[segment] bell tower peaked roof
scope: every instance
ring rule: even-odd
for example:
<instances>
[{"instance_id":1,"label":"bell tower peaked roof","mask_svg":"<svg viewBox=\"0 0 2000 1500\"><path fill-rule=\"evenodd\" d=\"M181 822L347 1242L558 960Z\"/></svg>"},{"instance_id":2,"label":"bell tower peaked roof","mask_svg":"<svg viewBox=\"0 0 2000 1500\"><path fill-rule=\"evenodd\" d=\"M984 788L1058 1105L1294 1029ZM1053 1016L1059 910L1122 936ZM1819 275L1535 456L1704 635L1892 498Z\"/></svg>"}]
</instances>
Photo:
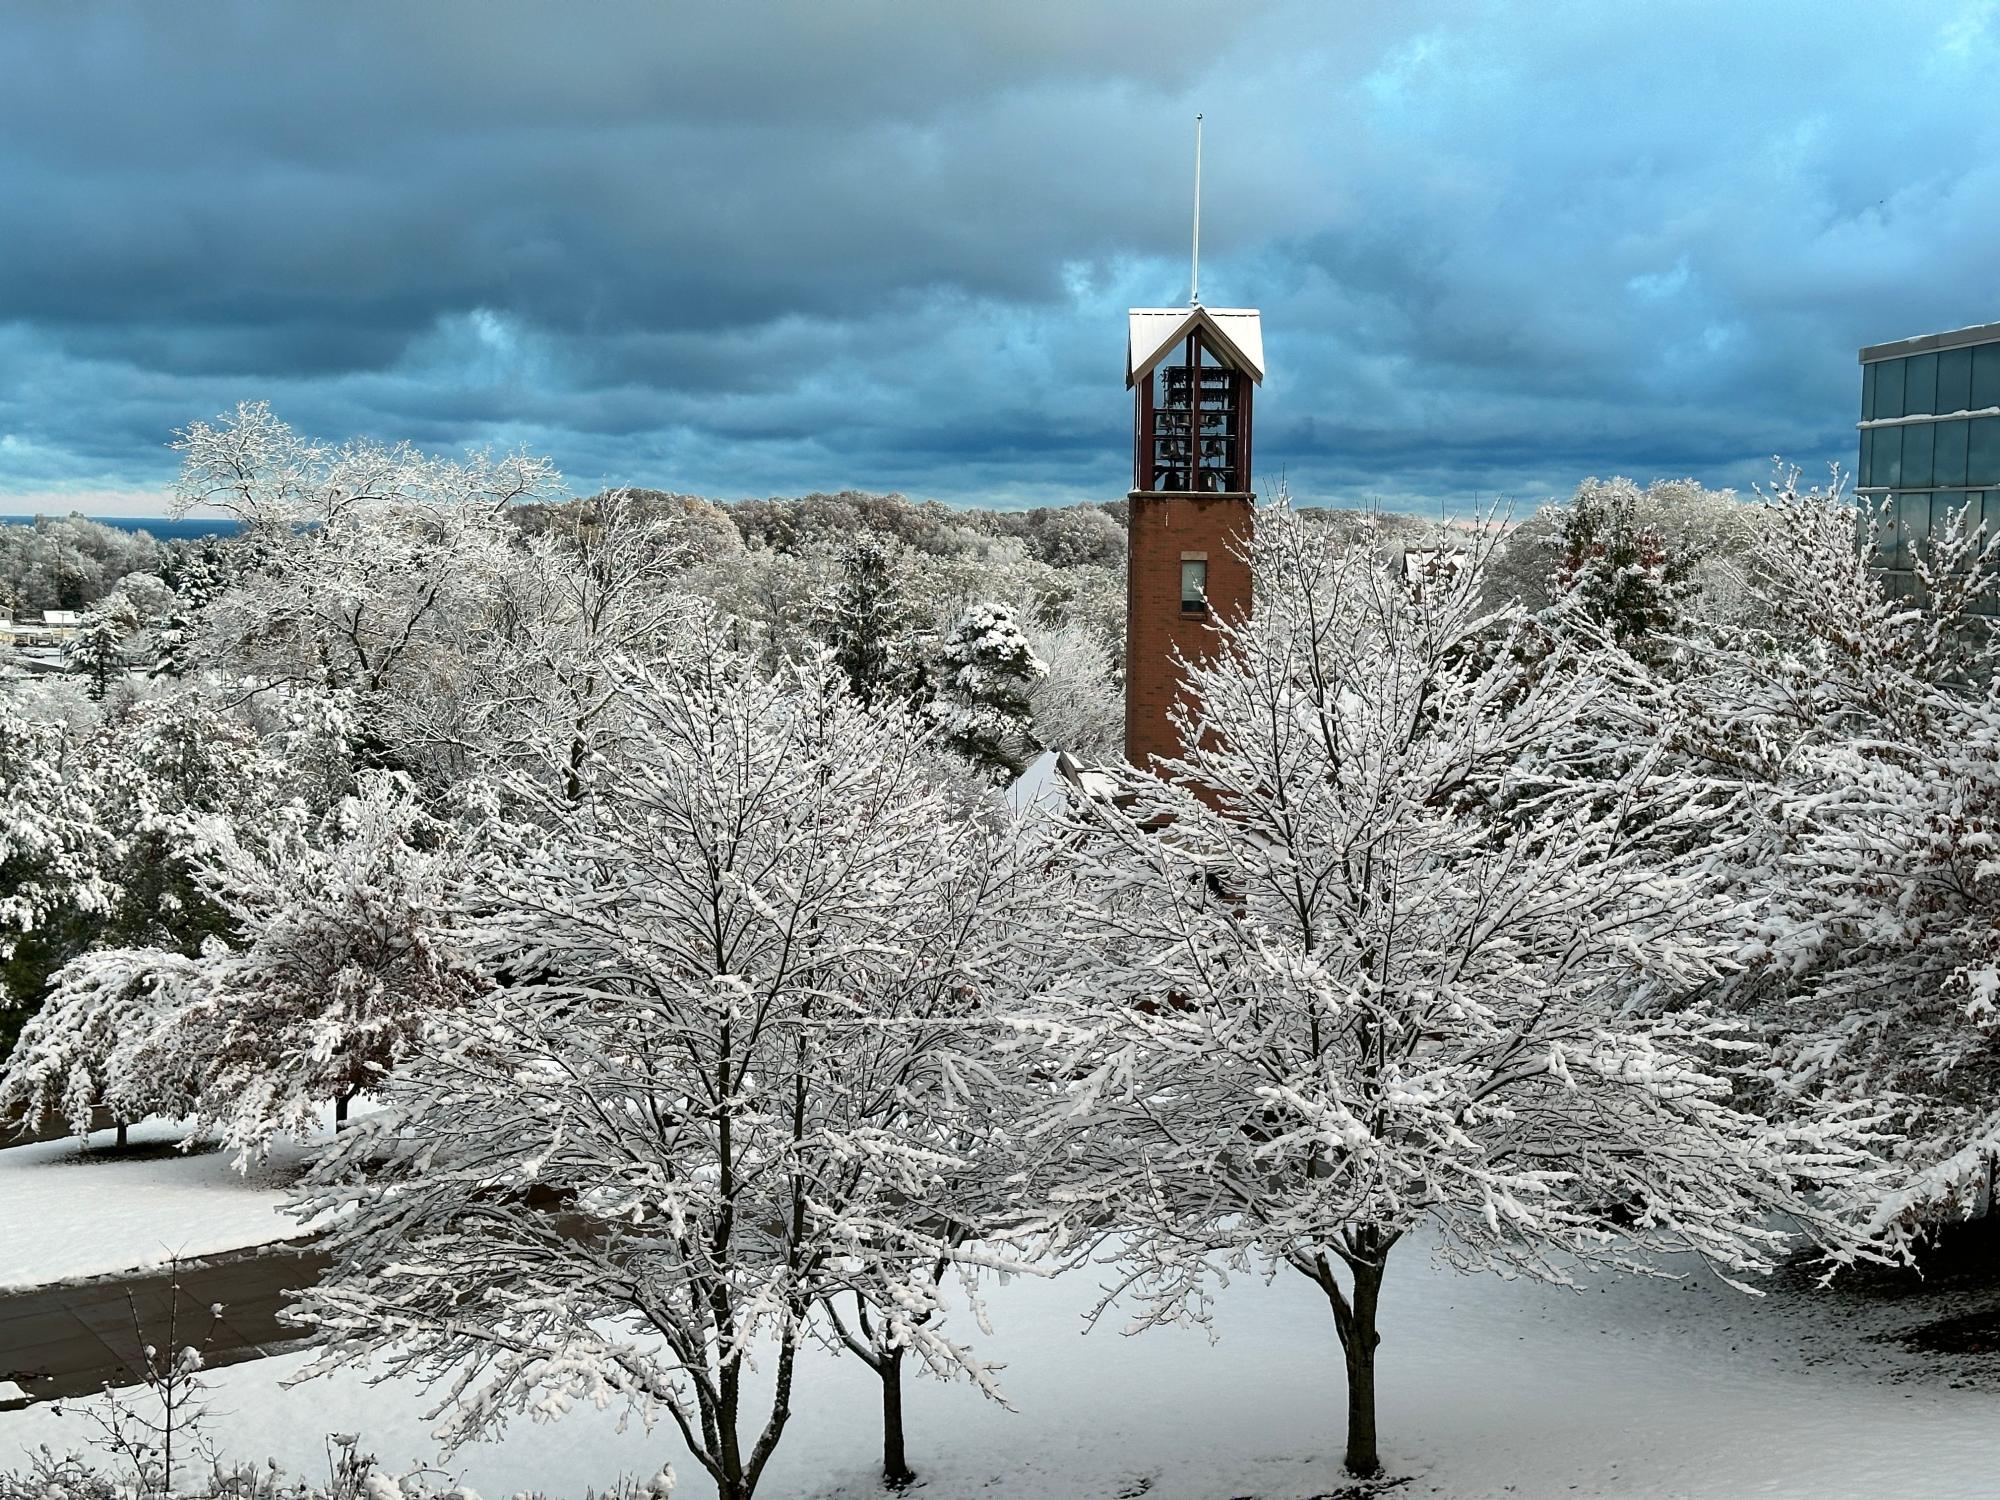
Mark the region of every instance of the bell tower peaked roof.
<instances>
[{"instance_id":1,"label":"bell tower peaked roof","mask_svg":"<svg viewBox=\"0 0 2000 1500\"><path fill-rule=\"evenodd\" d=\"M1133 309L1129 310L1127 387L1132 388L1197 329L1202 330L1211 349L1260 385L1265 374L1260 315L1258 309L1211 309L1198 305L1165 309Z\"/></svg>"}]
</instances>

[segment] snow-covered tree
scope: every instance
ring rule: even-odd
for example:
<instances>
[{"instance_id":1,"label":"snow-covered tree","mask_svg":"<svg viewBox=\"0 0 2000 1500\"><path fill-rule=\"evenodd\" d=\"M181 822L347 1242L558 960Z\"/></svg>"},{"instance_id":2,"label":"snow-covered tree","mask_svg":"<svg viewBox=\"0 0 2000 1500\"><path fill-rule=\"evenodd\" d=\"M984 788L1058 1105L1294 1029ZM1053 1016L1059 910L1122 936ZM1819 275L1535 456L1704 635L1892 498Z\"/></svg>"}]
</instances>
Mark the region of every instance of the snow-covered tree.
<instances>
[{"instance_id":1,"label":"snow-covered tree","mask_svg":"<svg viewBox=\"0 0 2000 1500\"><path fill-rule=\"evenodd\" d=\"M936 667L936 695L930 708L951 747L974 765L1000 778L1018 774L1037 747L1029 695L1032 686L1046 674L1046 665L1037 658L1007 605L990 602L968 604L940 651Z\"/></svg>"},{"instance_id":2,"label":"snow-covered tree","mask_svg":"<svg viewBox=\"0 0 2000 1500\"><path fill-rule=\"evenodd\" d=\"M25 714L5 695L0 693L0 982L0 1058L4 1055L29 1005L39 1000L49 975L91 928L117 905L119 893L109 873L108 837L87 782L76 766L82 755L62 724Z\"/></svg>"},{"instance_id":3,"label":"snow-covered tree","mask_svg":"<svg viewBox=\"0 0 2000 1500\"><path fill-rule=\"evenodd\" d=\"M1681 621L1695 588L1690 575L1696 559L1690 550L1673 546L1661 530L1642 521L1639 492L1631 485L1582 488L1563 513L1557 536L1559 547L1552 579L1554 594L1577 605L1588 619L1607 628L1621 647L1640 652Z\"/></svg>"},{"instance_id":4,"label":"snow-covered tree","mask_svg":"<svg viewBox=\"0 0 2000 1500\"><path fill-rule=\"evenodd\" d=\"M206 605L222 594L241 564L248 561L247 548L233 548L211 541L200 550L178 555L166 575L171 596L157 613L151 629L155 651L154 676L182 677L198 664L202 636L201 621Z\"/></svg>"},{"instance_id":5,"label":"snow-covered tree","mask_svg":"<svg viewBox=\"0 0 2000 1500\"><path fill-rule=\"evenodd\" d=\"M509 825L470 902L472 946L492 987L383 1087L382 1104L317 1166L303 1212L338 1209L330 1272L302 1305L328 1342L323 1365L373 1355L383 1367L449 1381L447 1439L484 1434L516 1412L557 1413L581 1398L665 1414L725 1500L752 1494L796 1404L795 1355L827 1299L859 1293L888 1321L889 1347L987 1385L984 1360L938 1316L939 1272L991 1257L968 1236L1005 1225L964 1222L951 1184L978 1143L993 1140L1015 1096L983 1055L980 1023L1021 980L1008 950L1010 862L992 830L963 816L959 791L900 709L858 704L826 660L770 681L716 636L657 669L623 668L614 684L628 732L614 752L590 756L576 797L549 776L519 775L508 789L530 816ZM761 1359L773 1361L766 1388L748 1378Z\"/></svg>"},{"instance_id":6,"label":"snow-covered tree","mask_svg":"<svg viewBox=\"0 0 2000 1500\"><path fill-rule=\"evenodd\" d=\"M824 602L835 592L839 570L838 552L825 547L799 555L759 545L714 559L692 570L688 586L734 623L730 643L735 651L755 656L765 671L776 671L821 649L824 644L812 628L822 617Z\"/></svg>"},{"instance_id":7,"label":"snow-covered tree","mask_svg":"<svg viewBox=\"0 0 2000 1500\"><path fill-rule=\"evenodd\" d=\"M0 610L20 615L38 613L52 608L82 610L94 604L128 573L153 571L161 565L162 544L143 531L131 531L77 515L62 517L38 517L30 524L0 524Z\"/></svg>"},{"instance_id":8,"label":"snow-covered tree","mask_svg":"<svg viewBox=\"0 0 2000 1500\"><path fill-rule=\"evenodd\" d=\"M1883 1226L1912 1229L1991 1208L2000 1155L2000 871L1993 847L2000 821L2000 688L1987 609L2000 593L2000 543L1951 517L1915 560L1919 599L1895 601L1871 564L1880 517L1858 512L1837 492L1801 492L1789 474L1773 496L1751 570L1765 608L1762 624L1704 643L1703 668L1678 696L1689 726L1683 742L1738 788L1744 823L1726 858L1751 919L1733 1001L1758 1023L1778 1053L1767 1106L1781 1116L1799 1090L1893 1103L1904 1115L1895 1173L1878 1186L1871 1206Z\"/></svg>"},{"instance_id":9,"label":"snow-covered tree","mask_svg":"<svg viewBox=\"0 0 2000 1500\"><path fill-rule=\"evenodd\" d=\"M549 494L556 477L547 462L520 455L443 460L402 445L352 443L336 449L300 437L261 403L245 405L217 424L191 424L175 445L183 458L175 505L220 508L243 522L246 563L231 587L204 608L198 660L261 693L302 686L352 695L362 757L368 762L428 774L441 786L464 775L454 742L437 734L466 695L467 662L504 623L496 601L522 557L518 533L503 513L508 505Z\"/></svg>"},{"instance_id":10,"label":"snow-covered tree","mask_svg":"<svg viewBox=\"0 0 2000 1500\"><path fill-rule=\"evenodd\" d=\"M1748 585L1744 559L1756 542L1762 509L1727 490L1709 490L1690 479L1656 480L1642 489L1628 478L1585 479L1567 501L1548 503L1511 530L1487 569L1488 596L1539 610L1570 589L1582 589L1602 618L1619 620L1628 633L1663 614L1678 625L1688 618L1732 622L1755 610L1755 598Z\"/></svg>"},{"instance_id":11,"label":"snow-covered tree","mask_svg":"<svg viewBox=\"0 0 2000 1500\"><path fill-rule=\"evenodd\" d=\"M903 596L895 561L887 547L866 536L850 546L842 558L836 589L826 611L825 636L855 695L866 703L911 687L911 608Z\"/></svg>"},{"instance_id":12,"label":"snow-covered tree","mask_svg":"<svg viewBox=\"0 0 2000 1500\"><path fill-rule=\"evenodd\" d=\"M1731 1081L1757 1058L1702 999L1729 954L1732 908L1707 891L1698 855L1716 814L1703 786L1669 770L1638 723L1627 731L1642 749L1608 777L1600 727L1631 664L1609 647L1509 648L1528 623L1515 607L1483 612L1480 547L1414 590L1367 546L1340 548L1276 508L1259 515L1256 612L1194 678L1202 707L1172 781L1131 774L1132 805L1089 804L1073 838L1083 888L1101 893L1066 934L1076 967L1041 1024L1067 1089L1047 1128L1079 1132L1087 1166L1068 1190L1086 1222L1114 1203L1141 1326L1201 1313L1216 1265L1293 1270L1325 1294L1346 1360L1348 1468L1378 1469L1374 1395L1378 1296L1391 1249L1426 1225L1449 1263L1564 1279L1577 1261L1643 1269L1659 1254L1691 1249L1727 1276L1766 1268L1789 1241L1773 1216L1787 1213L1848 1255L1850 1232L1808 1193L1866 1172L1871 1109L1829 1107L1773 1125L1732 1103Z\"/></svg>"},{"instance_id":13,"label":"snow-covered tree","mask_svg":"<svg viewBox=\"0 0 2000 1500\"><path fill-rule=\"evenodd\" d=\"M440 1014L465 1004L478 985L440 923L463 859L448 830L420 809L400 775L364 772L354 794L321 818L297 804L276 811L273 827L253 832L215 818L199 820L195 876L205 896L230 919L227 934L208 938L193 956L157 947L99 947L65 964L0 1079L0 1109L13 1104L33 1119L59 1113L77 1126L87 1119L93 1092L123 1120L159 1111L189 1116L196 1132L213 1128L239 1153L259 1153L277 1133L309 1134L327 1103L343 1118L354 1095L377 1085Z\"/></svg>"},{"instance_id":14,"label":"snow-covered tree","mask_svg":"<svg viewBox=\"0 0 2000 1500\"><path fill-rule=\"evenodd\" d=\"M489 774L505 769L562 767L561 784L572 798L580 793L582 765L620 733L608 668L622 657L652 658L703 626L708 609L686 593L684 572L703 539L678 512L645 503L631 491L613 490L562 511L532 539L496 597L499 623L467 657L463 692L435 698L417 736L433 746L452 746L455 762L464 773Z\"/></svg>"},{"instance_id":15,"label":"snow-covered tree","mask_svg":"<svg viewBox=\"0 0 2000 1500\"><path fill-rule=\"evenodd\" d=\"M119 1126L121 1144L126 1123L157 1114L180 1118L195 1109L198 1061L155 1046L193 995L204 992L201 962L161 949L94 949L56 972L47 1002L27 1020L0 1076L0 1115L20 1117L31 1129L59 1119L78 1137L88 1137L96 1110L102 1106ZM221 957L219 942L206 958Z\"/></svg>"},{"instance_id":16,"label":"snow-covered tree","mask_svg":"<svg viewBox=\"0 0 2000 1500\"><path fill-rule=\"evenodd\" d=\"M113 592L129 606L135 618L142 623L151 622L172 606L174 592L159 572L132 572L119 579Z\"/></svg>"},{"instance_id":17,"label":"snow-covered tree","mask_svg":"<svg viewBox=\"0 0 2000 1500\"><path fill-rule=\"evenodd\" d=\"M1124 524L1097 505L1083 504L1053 509L1032 537L1030 547L1034 556L1053 567L1063 569L1095 565L1115 569L1124 566L1127 544Z\"/></svg>"},{"instance_id":18,"label":"snow-covered tree","mask_svg":"<svg viewBox=\"0 0 2000 1500\"><path fill-rule=\"evenodd\" d=\"M515 453L497 459L477 454L462 462L425 455L408 444L385 445L359 441L336 447L302 437L276 416L267 402L248 402L211 423L197 421L179 434L173 446L183 459L175 496L177 514L198 506L223 510L252 531L285 534L302 527L325 528L355 514L414 501L446 510L470 502L492 511L548 497L558 476L546 460Z\"/></svg>"},{"instance_id":19,"label":"snow-covered tree","mask_svg":"<svg viewBox=\"0 0 2000 1500\"><path fill-rule=\"evenodd\" d=\"M1084 764L1112 761L1122 752L1124 698L1117 668L1095 631L1081 621L1070 620L1053 625L1028 624L1022 628L1032 654L1044 664L1045 672L1028 685L1027 700L1036 739L1045 746L1067 751Z\"/></svg>"},{"instance_id":20,"label":"snow-covered tree","mask_svg":"<svg viewBox=\"0 0 2000 1500\"><path fill-rule=\"evenodd\" d=\"M94 701L103 701L114 684L124 677L129 667L125 642L137 630L139 622L121 598L115 594L83 614L77 633L64 646L64 663L68 670L86 679L90 696Z\"/></svg>"},{"instance_id":21,"label":"snow-covered tree","mask_svg":"<svg viewBox=\"0 0 2000 1500\"><path fill-rule=\"evenodd\" d=\"M79 726L32 718L0 701L0 795L11 846L0 859L0 1041L12 1037L18 1023L42 1000L54 972L94 946L153 946L192 956L205 937L226 927L228 918L204 896L193 874L201 818L213 815L255 824L286 782L287 764L270 758L246 725L195 692L122 704L93 723Z\"/></svg>"},{"instance_id":22,"label":"snow-covered tree","mask_svg":"<svg viewBox=\"0 0 2000 1500\"><path fill-rule=\"evenodd\" d=\"M239 1149L256 1150L277 1132L305 1133L325 1102L344 1120L349 1102L388 1074L439 1017L467 1003L477 982L441 921L465 865L469 837L424 811L404 777L377 771L360 776L353 794L322 818L288 808L268 836L252 839L222 824L199 872L206 891L233 919L235 932L227 952L204 966L206 991L175 1023L201 1061L204 1095L197 1124L214 1122Z\"/></svg>"},{"instance_id":23,"label":"snow-covered tree","mask_svg":"<svg viewBox=\"0 0 2000 1500\"><path fill-rule=\"evenodd\" d=\"M103 849L104 868L118 895L100 938L108 943L164 946L189 954L227 922L201 890L189 864L207 844L206 822L217 819L232 827L259 826L297 771L278 759L242 720L198 691L132 703L109 715L83 743L81 763L73 766L108 840Z\"/></svg>"}]
</instances>

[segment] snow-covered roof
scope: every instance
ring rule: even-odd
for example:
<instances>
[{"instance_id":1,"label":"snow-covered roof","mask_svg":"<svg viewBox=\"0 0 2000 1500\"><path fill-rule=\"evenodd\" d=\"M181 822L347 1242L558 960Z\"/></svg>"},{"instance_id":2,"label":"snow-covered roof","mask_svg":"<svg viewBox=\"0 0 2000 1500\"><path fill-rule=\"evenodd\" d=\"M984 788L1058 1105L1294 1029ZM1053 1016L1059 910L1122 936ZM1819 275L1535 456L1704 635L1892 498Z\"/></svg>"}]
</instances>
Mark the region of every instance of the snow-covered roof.
<instances>
[{"instance_id":1,"label":"snow-covered roof","mask_svg":"<svg viewBox=\"0 0 2000 1500\"><path fill-rule=\"evenodd\" d=\"M1197 306L1169 309L1130 309L1128 327L1128 388L1146 375L1197 326L1210 335L1216 352L1260 384L1265 373L1260 314L1257 309L1222 309Z\"/></svg>"},{"instance_id":2,"label":"snow-covered roof","mask_svg":"<svg viewBox=\"0 0 2000 1500\"><path fill-rule=\"evenodd\" d=\"M1880 344L1863 347L1859 352L1859 362L1864 364L1907 355L1952 349L2000 341L2000 322L1968 326L1943 332L1914 336Z\"/></svg>"},{"instance_id":3,"label":"snow-covered roof","mask_svg":"<svg viewBox=\"0 0 2000 1500\"><path fill-rule=\"evenodd\" d=\"M1021 815L1032 809L1049 812L1061 812L1067 804L1064 782L1058 767L1059 751L1043 750L1022 772L1006 790L1006 797L1010 810Z\"/></svg>"},{"instance_id":4,"label":"snow-covered roof","mask_svg":"<svg viewBox=\"0 0 2000 1500\"><path fill-rule=\"evenodd\" d=\"M1110 802L1122 792L1117 776L1106 770L1082 767L1065 751L1045 750L1030 763L1007 789L1005 794L1010 810L1019 815L1031 811L1059 814L1076 804L1078 798Z\"/></svg>"}]
</instances>

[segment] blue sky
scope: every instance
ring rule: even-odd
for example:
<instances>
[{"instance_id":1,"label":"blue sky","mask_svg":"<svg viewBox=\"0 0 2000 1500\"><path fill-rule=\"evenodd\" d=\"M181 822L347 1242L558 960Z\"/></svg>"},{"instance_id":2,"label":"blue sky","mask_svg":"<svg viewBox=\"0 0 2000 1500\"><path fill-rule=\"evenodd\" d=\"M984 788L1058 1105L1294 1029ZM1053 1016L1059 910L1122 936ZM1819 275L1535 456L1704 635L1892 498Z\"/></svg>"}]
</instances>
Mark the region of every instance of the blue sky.
<instances>
[{"instance_id":1,"label":"blue sky","mask_svg":"<svg viewBox=\"0 0 2000 1500\"><path fill-rule=\"evenodd\" d=\"M869 0L666 3L131 4L0 9L0 203L0 509L148 513L171 484L173 429L258 397L314 436L409 438L434 449L522 445L552 455L579 492L620 482L730 497L852 487L1007 506L1117 497L1130 480L1123 309L1185 300L1191 115L1205 112L1204 298L1264 309L1270 374L1258 406L1258 466L1310 501L1467 510L1502 497L1527 506L1595 473L1749 486L1781 455L1812 470L1853 459L1860 344L2000 318L2000 23L1993 4L1426 4L1036 0L982 6Z\"/></svg>"}]
</instances>

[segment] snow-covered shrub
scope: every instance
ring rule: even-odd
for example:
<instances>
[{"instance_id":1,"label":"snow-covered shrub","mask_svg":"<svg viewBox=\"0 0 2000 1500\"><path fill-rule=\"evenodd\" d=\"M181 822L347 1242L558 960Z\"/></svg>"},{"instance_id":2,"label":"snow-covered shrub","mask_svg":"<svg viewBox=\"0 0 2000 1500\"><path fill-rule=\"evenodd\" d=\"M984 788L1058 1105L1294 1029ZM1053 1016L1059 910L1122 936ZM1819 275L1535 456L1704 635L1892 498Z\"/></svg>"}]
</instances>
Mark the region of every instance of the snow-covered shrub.
<instances>
[{"instance_id":1,"label":"snow-covered shrub","mask_svg":"<svg viewBox=\"0 0 2000 1500\"><path fill-rule=\"evenodd\" d=\"M151 1471L71 1452L59 1454L44 1445L24 1455L22 1467L0 1472L0 1500L482 1500L478 1492L445 1474L421 1468L402 1473L393 1472L363 1450L358 1434L334 1434L329 1438L325 1479L293 1474L273 1461L233 1460L211 1455L193 1469L181 1469L170 1495L156 1485ZM672 1469L663 1469L649 1479L621 1478L600 1489L590 1488L567 1500L667 1500L677 1489ZM539 1491L518 1491L510 1500L565 1500Z\"/></svg>"}]
</instances>

